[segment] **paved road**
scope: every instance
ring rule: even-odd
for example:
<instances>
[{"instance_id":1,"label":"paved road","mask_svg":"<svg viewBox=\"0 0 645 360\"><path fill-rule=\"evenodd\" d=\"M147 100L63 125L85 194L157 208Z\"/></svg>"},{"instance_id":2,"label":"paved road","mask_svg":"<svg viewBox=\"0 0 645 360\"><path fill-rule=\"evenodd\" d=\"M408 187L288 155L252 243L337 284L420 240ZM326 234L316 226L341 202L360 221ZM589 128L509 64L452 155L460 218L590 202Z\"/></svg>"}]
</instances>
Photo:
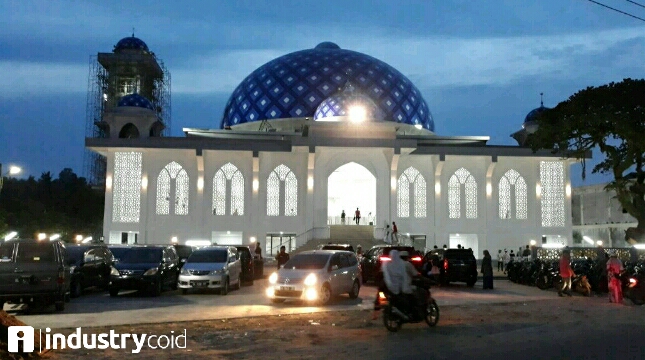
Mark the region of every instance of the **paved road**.
<instances>
[{"instance_id":1,"label":"paved road","mask_svg":"<svg viewBox=\"0 0 645 360\"><path fill-rule=\"evenodd\" d=\"M221 296L215 293L203 293L183 295L178 291L165 292L159 297L150 297L136 292L124 293L114 299L104 292L95 291L72 300L67 306L64 312L58 313L51 310L34 314L16 313L17 317L24 322L37 328L60 328L120 325L177 321L205 320L253 316L317 312L324 311L357 310L370 309L377 289L372 285L362 286L358 299L351 299L346 295L340 296L325 307L311 306L299 303L272 304L263 294L268 280L255 280L254 285L231 291L227 296ZM433 288L433 294L440 307L484 303L498 303L531 301L554 298L555 293L551 291L542 291L536 288L513 284L507 281L498 280L495 284L496 290L482 290L480 282L473 289L460 284L443 287Z\"/></svg>"}]
</instances>

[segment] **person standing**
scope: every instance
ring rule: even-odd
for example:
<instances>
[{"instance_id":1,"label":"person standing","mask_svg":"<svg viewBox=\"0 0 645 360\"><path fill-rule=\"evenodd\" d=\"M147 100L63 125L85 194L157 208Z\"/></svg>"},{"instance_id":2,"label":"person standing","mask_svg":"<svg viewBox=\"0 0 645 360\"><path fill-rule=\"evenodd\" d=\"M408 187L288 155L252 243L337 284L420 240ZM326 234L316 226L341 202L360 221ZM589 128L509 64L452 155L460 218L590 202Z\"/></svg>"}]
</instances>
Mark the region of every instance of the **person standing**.
<instances>
[{"instance_id":1,"label":"person standing","mask_svg":"<svg viewBox=\"0 0 645 360\"><path fill-rule=\"evenodd\" d=\"M497 267L499 273L499 271L503 272L504 271L503 260L504 260L503 257L502 250L500 249L498 250L497 261Z\"/></svg>"},{"instance_id":2,"label":"person standing","mask_svg":"<svg viewBox=\"0 0 645 360\"><path fill-rule=\"evenodd\" d=\"M607 268L608 279L609 297L609 301L615 303L619 303L619 304L623 302L622 285L620 277L620 274L624 269L622 262L617 256L615 249L610 252L610 258L607 262L606 268Z\"/></svg>"},{"instance_id":3,"label":"person standing","mask_svg":"<svg viewBox=\"0 0 645 360\"><path fill-rule=\"evenodd\" d=\"M531 251L528 244L526 246L522 253L522 258L523 256L524 260L530 260L531 258Z\"/></svg>"},{"instance_id":4,"label":"person standing","mask_svg":"<svg viewBox=\"0 0 645 360\"><path fill-rule=\"evenodd\" d=\"M289 255L290 254L286 253L286 248L284 245L280 247L280 251L279 252L276 256L277 264L277 269L280 269L282 265L284 265L289 259Z\"/></svg>"},{"instance_id":5,"label":"person standing","mask_svg":"<svg viewBox=\"0 0 645 360\"><path fill-rule=\"evenodd\" d=\"M504 252L503 259L504 266L503 267L504 274L506 274L508 270L508 264L509 264L511 259L509 254L508 253L508 252L505 248Z\"/></svg>"},{"instance_id":6,"label":"person standing","mask_svg":"<svg viewBox=\"0 0 645 360\"><path fill-rule=\"evenodd\" d=\"M355 212L355 217L354 217L356 225L359 225L360 221L361 214L359 208L357 208Z\"/></svg>"},{"instance_id":7,"label":"person standing","mask_svg":"<svg viewBox=\"0 0 645 360\"><path fill-rule=\"evenodd\" d=\"M558 291L558 295L562 298L563 293L570 297L572 296L571 291L571 278L575 275L571 267L570 250L566 249L562 251L562 253L559 264L560 271L560 275L562 279L562 287Z\"/></svg>"},{"instance_id":8,"label":"person standing","mask_svg":"<svg viewBox=\"0 0 645 360\"><path fill-rule=\"evenodd\" d=\"M261 259L262 257L262 253L261 246L260 242L257 242L255 246L255 251L254 249L255 256L256 258Z\"/></svg>"},{"instance_id":9,"label":"person standing","mask_svg":"<svg viewBox=\"0 0 645 360\"><path fill-rule=\"evenodd\" d=\"M388 223L384 231L384 242L388 244L391 244L391 236L390 227Z\"/></svg>"},{"instance_id":10,"label":"person standing","mask_svg":"<svg viewBox=\"0 0 645 360\"><path fill-rule=\"evenodd\" d=\"M392 237L393 242L398 245L399 243L398 234L398 230L397 226L395 222L393 222L392 225Z\"/></svg>"},{"instance_id":11,"label":"person standing","mask_svg":"<svg viewBox=\"0 0 645 360\"><path fill-rule=\"evenodd\" d=\"M346 215L344 210L342 210L341 217L341 224L343 224L344 226L345 222Z\"/></svg>"},{"instance_id":12,"label":"person standing","mask_svg":"<svg viewBox=\"0 0 645 360\"><path fill-rule=\"evenodd\" d=\"M493 289L493 274L492 259L490 254L488 250L483 251L484 256L481 267L481 272L483 275L483 289Z\"/></svg>"}]
</instances>

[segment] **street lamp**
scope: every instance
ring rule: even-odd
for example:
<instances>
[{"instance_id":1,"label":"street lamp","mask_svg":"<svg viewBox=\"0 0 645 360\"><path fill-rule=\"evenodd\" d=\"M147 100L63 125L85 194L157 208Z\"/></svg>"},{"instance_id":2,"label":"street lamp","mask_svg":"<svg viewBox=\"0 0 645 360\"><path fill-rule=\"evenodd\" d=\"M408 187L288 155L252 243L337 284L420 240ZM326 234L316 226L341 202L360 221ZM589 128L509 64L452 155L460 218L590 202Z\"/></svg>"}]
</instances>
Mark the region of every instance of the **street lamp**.
<instances>
[{"instance_id":1,"label":"street lamp","mask_svg":"<svg viewBox=\"0 0 645 360\"><path fill-rule=\"evenodd\" d=\"M2 169L2 165L0 162L0 191L2 191L4 177L8 175L12 175L11 176L19 174L22 170L20 167L16 166L13 165L9 166L9 170L5 173L3 173Z\"/></svg>"}]
</instances>

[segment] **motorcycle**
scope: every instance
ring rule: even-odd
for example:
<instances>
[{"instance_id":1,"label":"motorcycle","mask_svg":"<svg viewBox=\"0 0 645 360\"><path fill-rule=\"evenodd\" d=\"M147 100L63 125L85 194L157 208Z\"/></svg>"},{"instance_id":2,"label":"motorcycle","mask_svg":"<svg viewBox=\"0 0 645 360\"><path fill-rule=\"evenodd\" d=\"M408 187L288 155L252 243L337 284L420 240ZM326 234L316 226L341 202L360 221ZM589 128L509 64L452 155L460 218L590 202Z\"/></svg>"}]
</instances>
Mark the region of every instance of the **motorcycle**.
<instances>
[{"instance_id":1,"label":"motorcycle","mask_svg":"<svg viewBox=\"0 0 645 360\"><path fill-rule=\"evenodd\" d=\"M574 277L572 281L572 286L573 290L585 296L590 296L591 292L591 286L588 280L586 275L579 275L575 277Z\"/></svg>"},{"instance_id":2,"label":"motorcycle","mask_svg":"<svg viewBox=\"0 0 645 360\"><path fill-rule=\"evenodd\" d=\"M636 305L641 305L645 304L645 273L636 273L629 278L629 283L626 294L629 299Z\"/></svg>"},{"instance_id":3,"label":"motorcycle","mask_svg":"<svg viewBox=\"0 0 645 360\"><path fill-rule=\"evenodd\" d=\"M401 327L403 323L418 323L424 321L431 327L436 326L439 320L439 308L434 298L432 298L430 290L430 283L427 279L420 277L413 278L412 284L417 288L414 294L416 306L408 306L408 308L401 306L396 306L392 303L395 299L393 294L381 292L379 294L379 301L383 310L383 322L388 331L397 332Z\"/></svg>"}]
</instances>

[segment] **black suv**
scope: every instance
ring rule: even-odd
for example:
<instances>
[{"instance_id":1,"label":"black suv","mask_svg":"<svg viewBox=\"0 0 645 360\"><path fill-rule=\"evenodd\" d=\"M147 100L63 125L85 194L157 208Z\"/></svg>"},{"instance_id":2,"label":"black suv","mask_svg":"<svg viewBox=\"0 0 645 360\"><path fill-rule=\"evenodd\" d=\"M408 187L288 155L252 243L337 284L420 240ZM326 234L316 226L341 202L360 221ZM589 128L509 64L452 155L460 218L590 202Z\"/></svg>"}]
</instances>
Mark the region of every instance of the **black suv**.
<instances>
[{"instance_id":1,"label":"black suv","mask_svg":"<svg viewBox=\"0 0 645 360\"><path fill-rule=\"evenodd\" d=\"M65 245L59 241L11 240L0 245L0 303L9 302L28 302L33 299L33 303L46 304L54 304L57 311L64 310L66 298L69 292L70 278L69 268L66 261L67 257Z\"/></svg>"},{"instance_id":2,"label":"black suv","mask_svg":"<svg viewBox=\"0 0 645 360\"><path fill-rule=\"evenodd\" d=\"M435 249L427 252L423 259L423 264L428 263L433 256L437 260L440 271L439 281L446 286L450 282L464 282L471 287L476 283L478 274L476 259L471 249Z\"/></svg>"},{"instance_id":3,"label":"black suv","mask_svg":"<svg viewBox=\"0 0 645 360\"><path fill-rule=\"evenodd\" d=\"M177 283L179 272L179 259L173 246L153 245L142 245L140 246L133 246L126 250L117 262L112 266L110 280L109 290L110 296L116 297L120 290L134 290L147 289L155 296L159 296L164 288L168 287L173 290L177 290Z\"/></svg>"},{"instance_id":4,"label":"black suv","mask_svg":"<svg viewBox=\"0 0 645 360\"><path fill-rule=\"evenodd\" d=\"M70 265L71 278L70 285L70 293L71 297L77 297L81 295L84 289L94 286L107 291L109 285L111 268L113 264L113 256L109 249L104 245L80 245L68 245L67 249L68 257L68 265Z\"/></svg>"},{"instance_id":5,"label":"black suv","mask_svg":"<svg viewBox=\"0 0 645 360\"><path fill-rule=\"evenodd\" d=\"M377 245L373 247L364 254L361 260L362 280L365 283L370 280L375 280L378 273L381 269L382 262L390 260L389 256L390 250L407 251L410 257L410 261L414 264L417 269L421 269L421 258L413 246L403 246L382 244L384 245Z\"/></svg>"},{"instance_id":6,"label":"black suv","mask_svg":"<svg viewBox=\"0 0 645 360\"><path fill-rule=\"evenodd\" d=\"M248 282L251 286L254 282L255 277L254 270L254 259L250 250L249 246L236 246L241 262L242 267L240 276L241 281Z\"/></svg>"}]
</instances>

